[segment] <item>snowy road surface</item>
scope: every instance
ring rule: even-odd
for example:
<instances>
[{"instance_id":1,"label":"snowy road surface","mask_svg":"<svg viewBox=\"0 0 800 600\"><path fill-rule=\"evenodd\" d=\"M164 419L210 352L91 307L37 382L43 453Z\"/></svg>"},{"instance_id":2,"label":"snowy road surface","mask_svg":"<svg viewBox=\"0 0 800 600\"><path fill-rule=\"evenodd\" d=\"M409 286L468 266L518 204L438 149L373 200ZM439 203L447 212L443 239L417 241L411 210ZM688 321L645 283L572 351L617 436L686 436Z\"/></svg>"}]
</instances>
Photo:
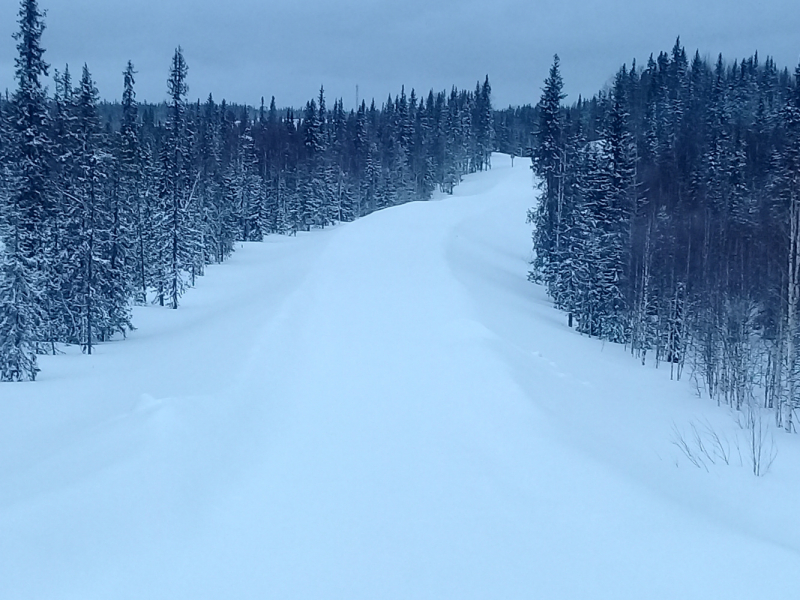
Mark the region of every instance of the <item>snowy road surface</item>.
<instances>
[{"instance_id":1,"label":"snowy road surface","mask_svg":"<svg viewBox=\"0 0 800 600\"><path fill-rule=\"evenodd\" d=\"M92 358L75 353L43 360L41 381L0 387L0 599L389 599L800 598L800 450L797 437L779 436L780 454L768 477L756 479L738 457L707 472L693 468L673 445L672 428L703 422L733 439L740 434L726 411L694 396L691 381L670 382L668 370L639 366L620 348L578 336L526 278L531 244L525 212L534 203L529 163L496 155L493 171L468 177L451 198L396 207L333 229L243 246L227 265L211 267L177 312L153 307L137 309L131 339L101 346Z\"/></svg>"}]
</instances>

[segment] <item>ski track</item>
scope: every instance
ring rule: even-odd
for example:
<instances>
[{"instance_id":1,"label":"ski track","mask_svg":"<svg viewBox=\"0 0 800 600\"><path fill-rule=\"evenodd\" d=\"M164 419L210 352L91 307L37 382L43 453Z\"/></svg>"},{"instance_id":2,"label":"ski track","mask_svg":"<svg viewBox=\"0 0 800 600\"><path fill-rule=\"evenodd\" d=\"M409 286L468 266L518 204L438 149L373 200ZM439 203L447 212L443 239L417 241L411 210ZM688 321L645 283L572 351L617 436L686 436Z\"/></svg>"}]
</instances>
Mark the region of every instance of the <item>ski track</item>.
<instances>
[{"instance_id":1,"label":"ski track","mask_svg":"<svg viewBox=\"0 0 800 600\"><path fill-rule=\"evenodd\" d=\"M525 162L495 155L493 171L467 177L454 196L387 209L349 224L288 238L271 237L263 244L243 244L227 265L211 267L176 312L151 306L134 310L137 329L127 341L100 345L92 358L70 349L65 356L43 358L40 382L0 387L0 598L156 599L249 598L323 599L394 598L794 598L800 584L799 439L778 434L780 454L769 476L756 480L744 465L714 466L709 473L691 467L672 443L672 426L702 421L731 436L738 432L727 412L694 395L691 381L670 382L668 370L640 366L620 347L582 337L569 329L538 287L526 282L531 238L524 214L534 201L532 173Z\"/></svg>"}]
</instances>

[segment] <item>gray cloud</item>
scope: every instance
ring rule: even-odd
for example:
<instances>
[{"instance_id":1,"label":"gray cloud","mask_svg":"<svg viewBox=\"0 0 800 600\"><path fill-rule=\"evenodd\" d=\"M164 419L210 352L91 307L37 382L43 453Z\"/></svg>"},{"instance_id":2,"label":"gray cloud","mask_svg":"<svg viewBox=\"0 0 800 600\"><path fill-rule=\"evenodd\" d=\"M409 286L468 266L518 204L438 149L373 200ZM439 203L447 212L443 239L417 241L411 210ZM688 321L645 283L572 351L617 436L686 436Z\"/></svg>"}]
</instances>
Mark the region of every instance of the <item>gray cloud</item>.
<instances>
[{"instance_id":1,"label":"gray cloud","mask_svg":"<svg viewBox=\"0 0 800 600\"><path fill-rule=\"evenodd\" d=\"M138 71L138 97L153 101L163 99L170 56L177 45L183 45L189 67L190 98L204 98L211 91L215 97L256 104L262 96L275 95L280 105L301 105L324 84L330 97L343 97L349 106L355 102L355 86L360 85L361 97L383 99L404 85L424 91L450 86L471 87L488 72L492 81L496 105L536 102L553 53L559 52L569 98L592 94L605 84L621 64L635 58L642 64L651 52L669 49L679 34L690 52L713 55L719 52L732 59L758 52L774 56L779 65L794 67L800 55L800 39L795 32L800 21L800 4L794 1L736 2L721 0L649 0L645 2L502 0L379 1L375 0L308 0L304 3L249 0L228 3L178 0L40 0L41 7L47 9L46 58L57 69L68 62L75 72L87 62L105 99L120 95L124 63L133 59ZM0 11L0 86L13 88L13 65L17 2L7 0Z\"/></svg>"}]
</instances>

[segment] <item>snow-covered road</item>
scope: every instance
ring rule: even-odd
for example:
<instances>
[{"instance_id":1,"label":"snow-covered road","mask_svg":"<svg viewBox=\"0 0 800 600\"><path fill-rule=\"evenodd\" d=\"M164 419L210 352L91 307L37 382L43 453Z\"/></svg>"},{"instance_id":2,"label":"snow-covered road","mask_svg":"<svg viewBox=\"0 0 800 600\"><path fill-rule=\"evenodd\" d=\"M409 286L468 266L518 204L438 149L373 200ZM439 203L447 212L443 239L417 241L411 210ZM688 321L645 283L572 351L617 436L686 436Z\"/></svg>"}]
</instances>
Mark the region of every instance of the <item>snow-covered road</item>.
<instances>
[{"instance_id":1,"label":"snow-covered road","mask_svg":"<svg viewBox=\"0 0 800 600\"><path fill-rule=\"evenodd\" d=\"M702 419L720 431L738 434L726 412L693 396L690 382L671 382L665 371L639 367L623 350L575 335L538 289L526 282L531 236L524 217L534 198L529 164L495 155L493 171L468 177L451 198L396 207L333 229L243 246L228 265L212 267L177 312L153 307L137 309L131 339L101 346L97 355L44 358L41 382L0 387L0 599L395 599L793 598L800 594L800 448L795 437L780 438L781 454L768 478L756 479L739 463L705 472L690 466L672 444L672 427Z\"/></svg>"}]
</instances>

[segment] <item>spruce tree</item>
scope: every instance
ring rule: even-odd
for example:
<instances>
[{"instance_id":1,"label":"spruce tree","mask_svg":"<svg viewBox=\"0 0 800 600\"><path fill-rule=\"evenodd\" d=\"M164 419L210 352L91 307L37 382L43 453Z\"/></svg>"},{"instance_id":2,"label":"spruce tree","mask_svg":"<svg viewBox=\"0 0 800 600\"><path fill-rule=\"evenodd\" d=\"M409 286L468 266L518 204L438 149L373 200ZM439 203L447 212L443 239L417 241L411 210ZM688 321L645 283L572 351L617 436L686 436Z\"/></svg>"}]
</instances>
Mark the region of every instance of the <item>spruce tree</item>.
<instances>
[{"instance_id":1,"label":"spruce tree","mask_svg":"<svg viewBox=\"0 0 800 600\"><path fill-rule=\"evenodd\" d=\"M495 138L494 125L494 118L491 100L491 86L487 75L483 84L476 92L476 117L475 121L477 125L475 134L476 138L477 162L477 166L478 170L483 170L491 167L491 155L494 149Z\"/></svg>"},{"instance_id":2,"label":"spruce tree","mask_svg":"<svg viewBox=\"0 0 800 600\"><path fill-rule=\"evenodd\" d=\"M539 114L539 124L533 156L533 168L540 180L541 195L536 210L529 215L529 220L535 223L534 244L536 253L533 276L543 278L549 285L555 277L554 255L561 251L557 246L560 241L556 233L561 230L560 218L562 213L564 164L563 159L563 120L561 101L565 96L562 91L563 81L560 72L560 60L556 54L538 106Z\"/></svg>"},{"instance_id":3,"label":"spruce tree","mask_svg":"<svg viewBox=\"0 0 800 600\"><path fill-rule=\"evenodd\" d=\"M11 169L13 149L12 124L7 105L0 107L0 306L0 381L19 381L34 380L39 370L35 353L33 332L36 325L35 300L32 296L26 265L19 246L19 239L24 233L19 225L19 213L16 206L11 203L17 183Z\"/></svg>"},{"instance_id":4,"label":"spruce tree","mask_svg":"<svg viewBox=\"0 0 800 600\"><path fill-rule=\"evenodd\" d=\"M97 342L108 339L116 333L125 334L131 327L129 302L130 292L126 276L124 243L126 218L119 196L110 184L113 168L97 110L98 94L87 67L84 66L80 83L75 93L75 121L74 125L75 153L72 161L75 174L72 192L66 195L65 218L69 234L66 243L70 257L69 265L70 299L79 318L79 340L85 351L91 355Z\"/></svg>"},{"instance_id":5,"label":"spruce tree","mask_svg":"<svg viewBox=\"0 0 800 600\"><path fill-rule=\"evenodd\" d=\"M45 334L51 342L50 348L55 354L55 342L80 343L81 335L78 325L80 321L76 303L73 298L70 271L72 267L72 245L76 233L75 228L69 226L68 210L75 192L77 174L74 160L77 152L75 97L69 67L65 66L63 73L55 72L55 93L52 104L51 130L53 141L52 154L54 159L51 179L55 189L55 204L52 224L46 249L50 273L45 282L44 306Z\"/></svg>"},{"instance_id":6,"label":"spruce tree","mask_svg":"<svg viewBox=\"0 0 800 600\"><path fill-rule=\"evenodd\" d=\"M0 381L34 380L38 371L36 356L37 342L42 330L42 279L47 270L45 262L44 245L53 209L52 195L50 190L51 144L48 135L49 122L43 80L49 68L43 58L44 50L41 45L41 37L44 30L43 14L39 9L36 0L22 0L18 16L19 30L14 34L19 54L15 61L15 74L18 84L11 106L10 148L12 152L8 190L2 204L2 243L4 250L0 283Z\"/></svg>"},{"instance_id":7,"label":"spruce tree","mask_svg":"<svg viewBox=\"0 0 800 600\"><path fill-rule=\"evenodd\" d=\"M302 125L304 152L304 175L302 179L301 214L300 219L303 227L307 232L314 226L324 227L326 223L326 217L324 213L326 201L324 152L325 148L322 126L319 118L321 113L317 109L316 103L313 99L306 104ZM323 98L321 90L319 97Z\"/></svg>"},{"instance_id":8,"label":"spruce tree","mask_svg":"<svg viewBox=\"0 0 800 600\"><path fill-rule=\"evenodd\" d=\"M128 61L123 77L122 116L118 137L117 160L119 171L119 183L122 200L128 208L132 222L127 225L134 229L130 232L132 245L127 266L129 272L128 277L132 284L138 302L142 304L147 303L147 291L148 287L147 266L150 260L152 224L149 198L144 189L144 173L145 159L142 145L137 102L134 87L136 74L132 62Z\"/></svg>"},{"instance_id":9,"label":"spruce tree","mask_svg":"<svg viewBox=\"0 0 800 600\"><path fill-rule=\"evenodd\" d=\"M599 225L605 250L603 259L598 265L604 301L604 308L601 320L602 334L605 339L616 342L625 342L628 338L628 316L627 281L629 262L631 223L635 199L634 194L635 188L633 162L633 145L628 128L628 112L624 86L627 73L624 68L616 77L602 147L602 160L608 182L601 212L602 221Z\"/></svg>"},{"instance_id":10,"label":"spruce tree","mask_svg":"<svg viewBox=\"0 0 800 600\"><path fill-rule=\"evenodd\" d=\"M188 89L186 82L188 69L180 47L174 52L168 82L169 102L165 136L159 154L159 177L158 200L156 210L156 255L154 259L155 272L156 300L162 305L168 303L171 309L177 309L186 285L184 273L191 268L193 260L191 245L193 232L188 209L193 183L190 177L190 162L186 118L186 96Z\"/></svg>"}]
</instances>

